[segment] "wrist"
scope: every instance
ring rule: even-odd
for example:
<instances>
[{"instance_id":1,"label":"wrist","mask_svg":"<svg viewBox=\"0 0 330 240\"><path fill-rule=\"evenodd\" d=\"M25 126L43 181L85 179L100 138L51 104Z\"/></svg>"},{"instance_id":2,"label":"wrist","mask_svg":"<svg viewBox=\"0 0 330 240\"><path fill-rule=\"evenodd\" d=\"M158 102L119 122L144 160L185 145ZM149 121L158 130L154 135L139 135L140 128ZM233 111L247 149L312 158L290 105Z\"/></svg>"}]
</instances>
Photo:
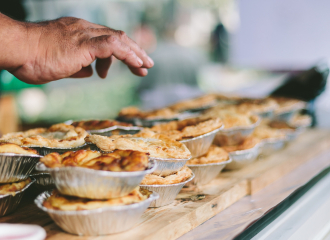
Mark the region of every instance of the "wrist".
<instances>
[{"instance_id":1,"label":"wrist","mask_svg":"<svg viewBox=\"0 0 330 240\"><path fill-rule=\"evenodd\" d=\"M28 36L28 23L19 22L12 19L0 13L0 19L1 23L0 28L0 42L3 44L0 44L0 50L1 54L0 59L0 69L4 69L10 71L18 68L22 66L26 63L28 56L29 49Z\"/></svg>"}]
</instances>

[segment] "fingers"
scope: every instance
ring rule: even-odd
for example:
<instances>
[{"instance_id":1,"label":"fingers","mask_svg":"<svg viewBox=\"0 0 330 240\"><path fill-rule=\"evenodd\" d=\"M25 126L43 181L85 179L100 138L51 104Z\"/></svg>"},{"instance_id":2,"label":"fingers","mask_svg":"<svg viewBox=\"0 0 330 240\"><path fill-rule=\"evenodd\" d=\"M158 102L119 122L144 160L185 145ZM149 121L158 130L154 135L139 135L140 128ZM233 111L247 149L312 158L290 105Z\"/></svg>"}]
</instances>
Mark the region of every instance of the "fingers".
<instances>
[{"instance_id":1,"label":"fingers","mask_svg":"<svg viewBox=\"0 0 330 240\"><path fill-rule=\"evenodd\" d=\"M111 29L100 25L92 24L93 27L88 29L91 35L95 36L110 35L117 37L120 41L128 45L143 62L143 63L142 67L146 68L150 68L154 66L154 62L153 61L140 46L127 36L125 32Z\"/></svg>"},{"instance_id":2,"label":"fingers","mask_svg":"<svg viewBox=\"0 0 330 240\"><path fill-rule=\"evenodd\" d=\"M107 74L112 62L112 55L111 57L103 59L98 58L96 61L96 70L98 74L101 78L106 78Z\"/></svg>"},{"instance_id":3,"label":"fingers","mask_svg":"<svg viewBox=\"0 0 330 240\"><path fill-rule=\"evenodd\" d=\"M91 65L90 65L86 67L83 67L81 70L74 74L69 77L73 78L81 78L88 77L92 76L93 72Z\"/></svg>"},{"instance_id":4,"label":"fingers","mask_svg":"<svg viewBox=\"0 0 330 240\"><path fill-rule=\"evenodd\" d=\"M129 67L130 71L134 74L138 76L144 77L145 76L148 74L148 70L144 68L137 68Z\"/></svg>"},{"instance_id":5,"label":"fingers","mask_svg":"<svg viewBox=\"0 0 330 240\"><path fill-rule=\"evenodd\" d=\"M94 37L89 40L87 44L88 49L93 58L97 58L104 59L108 58L113 55L113 56L122 61L129 67L138 68L142 67L143 62L128 45L121 41L117 37L110 35L101 35L103 36Z\"/></svg>"}]
</instances>

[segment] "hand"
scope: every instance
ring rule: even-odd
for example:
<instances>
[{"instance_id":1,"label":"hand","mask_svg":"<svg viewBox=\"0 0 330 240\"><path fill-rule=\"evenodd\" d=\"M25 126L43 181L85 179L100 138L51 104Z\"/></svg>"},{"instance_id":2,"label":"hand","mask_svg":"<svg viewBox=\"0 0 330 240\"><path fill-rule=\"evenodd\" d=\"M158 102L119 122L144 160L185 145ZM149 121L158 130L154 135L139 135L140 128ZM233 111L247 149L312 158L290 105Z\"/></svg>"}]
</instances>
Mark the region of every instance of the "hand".
<instances>
[{"instance_id":1,"label":"hand","mask_svg":"<svg viewBox=\"0 0 330 240\"><path fill-rule=\"evenodd\" d=\"M6 69L22 81L33 84L40 84L68 77L88 77L92 75L93 71L90 64L96 60L96 71L101 78L105 78L112 61L113 56L126 64L133 73L139 76L144 76L148 73L147 68L151 68L154 64L151 58L132 40L123 32L89 22L81 19L69 17L65 17L56 20L37 23L19 23L25 27L23 36L25 47L24 51L21 55L20 63L18 66L14 63Z\"/></svg>"}]
</instances>

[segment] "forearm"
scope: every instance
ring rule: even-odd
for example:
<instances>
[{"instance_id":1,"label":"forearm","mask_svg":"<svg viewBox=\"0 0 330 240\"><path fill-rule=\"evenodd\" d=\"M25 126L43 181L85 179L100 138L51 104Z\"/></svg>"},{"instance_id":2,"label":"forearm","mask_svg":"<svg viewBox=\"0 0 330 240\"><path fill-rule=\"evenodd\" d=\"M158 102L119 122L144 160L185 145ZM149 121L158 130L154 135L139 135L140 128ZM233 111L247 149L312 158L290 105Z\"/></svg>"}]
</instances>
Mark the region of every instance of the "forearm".
<instances>
[{"instance_id":1,"label":"forearm","mask_svg":"<svg viewBox=\"0 0 330 240\"><path fill-rule=\"evenodd\" d=\"M14 20L0 13L0 69L13 70L18 68L22 66L26 61L29 50L28 37L27 24L20 22Z\"/></svg>"}]
</instances>

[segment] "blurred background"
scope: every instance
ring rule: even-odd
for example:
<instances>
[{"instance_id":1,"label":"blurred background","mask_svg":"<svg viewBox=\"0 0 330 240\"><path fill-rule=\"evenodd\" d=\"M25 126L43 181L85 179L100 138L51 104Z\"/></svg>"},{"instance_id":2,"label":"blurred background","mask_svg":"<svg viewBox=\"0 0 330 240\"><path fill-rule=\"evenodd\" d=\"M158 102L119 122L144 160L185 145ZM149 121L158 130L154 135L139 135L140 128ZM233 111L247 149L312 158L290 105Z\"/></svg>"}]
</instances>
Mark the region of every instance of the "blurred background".
<instances>
[{"instance_id":1,"label":"blurred background","mask_svg":"<svg viewBox=\"0 0 330 240\"><path fill-rule=\"evenodd\" d=\"M35 21L49 20L65 16L76 17L124 31L147 51L154 60L155 64L154 68L150 69L147 77L141 78L132 75L125 65L118 61L113 63L106 79L99 79L96 74L87 79L66 79L39 86L24 84L6 71L0 71L1 96L0 111L0 130L4 133L34 126L45 126L66 120L114 118L122 107L136 105L144 109L151 109L165 106L179 100L198 96L206 92L236 93L252 97L262 97L267 95L284 81L293 72L299 72L321 62L327 64L330 54L330 30L327 24L330 20L328 12L330 2L326 0L246 0L106 0L11 0L0 2L0 12L20 20ZM316 115L320 115L318 125L325 127L330 127L330 92L327 88L324 93L312 103L316 106Z\"/></svg>"}]
</instances>

